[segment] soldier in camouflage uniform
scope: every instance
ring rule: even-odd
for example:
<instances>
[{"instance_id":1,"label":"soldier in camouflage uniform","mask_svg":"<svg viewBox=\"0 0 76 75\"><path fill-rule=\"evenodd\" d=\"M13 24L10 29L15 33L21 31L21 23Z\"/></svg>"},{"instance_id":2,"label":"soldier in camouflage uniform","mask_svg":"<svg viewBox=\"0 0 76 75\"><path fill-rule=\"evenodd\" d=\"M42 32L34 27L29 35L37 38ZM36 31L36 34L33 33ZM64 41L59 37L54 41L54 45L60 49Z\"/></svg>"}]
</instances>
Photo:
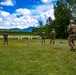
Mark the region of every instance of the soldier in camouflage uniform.
<instances>
[{"instance_id":1,"label":"soldier in camouflage uniform","mask_svg":"<svg viewBox=\"0 0 76 75\"><path fill-rule=\"evenodd\" d=\"M74 44L75 46L74 41L75 37L74 26L75 26L74 22L75 24L74 20L70 20L70 23L67 30L68 32L68 43L71 48L70 50L73 51L75 51Z\"/></svg>"},{"instance_id":2,"label":"soldier in camouflage uniform","mask_svg":"<svg viewBox=\"0 0 76 75\"><path fill-rule=\"evenodd\" d=\"M3 33L4 41L4 45L7 44L8 44L8 34L6 30L4 34Z\"/></svg>"},{"instance_id":3,"label":"soldier in camouflage uniform","mask_svg":"<svg viewBox=\"0 0 76 75\"><path fill-rule=\"evenodd\" d=\"M54 28L52 28L52 31L50 33L50 38L51 36L50 43L50 44L53 43L54 44L55 43L56 33Z\"/></svg>"},{"instance_id":4,"label":"soldier in camouflage uniform","mask_svg":"<svg viewBox=\"0 0 76 75\"><path fill-rule=\"evenodd\" d=\"M44 29L41 33L41 43L45 43L45 32Z\"/></svg>"}]
</instances>

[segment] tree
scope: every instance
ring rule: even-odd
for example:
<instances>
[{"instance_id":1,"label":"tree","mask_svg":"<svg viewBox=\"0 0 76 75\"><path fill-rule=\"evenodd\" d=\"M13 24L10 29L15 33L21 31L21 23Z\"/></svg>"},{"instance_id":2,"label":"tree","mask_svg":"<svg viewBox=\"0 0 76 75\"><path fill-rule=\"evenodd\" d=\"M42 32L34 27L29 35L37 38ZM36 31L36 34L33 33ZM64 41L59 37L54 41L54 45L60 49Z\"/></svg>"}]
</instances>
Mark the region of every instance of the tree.
<instances>
[{"instance_id":1,"label":"tree","mask_svg":"<svg viewBox=\"0 0 76 75\"><path fill-rule=\"evenodd\" d=\"M68 3L70 4L68 5L72 5L76 4L76 0L64 0Z\"/></svg>"},{"instance_id":2,"label":"tree","mask_svg":"<svg viewBox=\"0 0 76 75\"><path fill-rule=\"evenodd\" d=\"M41 21L39 21L39 28L42 28L43 26L43 22Z\"/></svg>"},{"instance_id":3,"label":"tree","mask_svg":"<svg viewBox=\"0 0 76 75\"><path fill-rule=\"evenodd\" d=\"M33 34L38 35L40 35L43 29L44 29L43 23L40 19L39 24L39 26L32 30Z\"/></svg>"},{"instance_id":4,"label":"tree","mask_svg":"<svg viewBox=\"0 0 76 75\"><path fill-rule=\"evenodd\" d=\"M50 25L53 21L51 17L48 17L47 21L46 19L46 24Z\"/></svg>"},{"instance_id":5,"label":"tree","mask_svg":"<svg viewBox=\"0 0 76 75\"><path fill-rule=\"evenodd\" d=\"M52 28L53 26L56 30L58 39L59 38L65 38L67 35L67 27L69 23L69 20L72 18L71 11L67 4L61 0L58 0L56 4L54 6L54 13L55 19L52 25Z\"/></svg>"},{"instance_id":6,"label":"tree","mask_svg":"<svg viewBox=\"0 0 76 75\"><path fill-rule=\"evenodd\" d=\"M72 16L75 21L76 19L76 0L65 0L68 4L70 8L72 11Z\"/></svg>"}]
</instances>

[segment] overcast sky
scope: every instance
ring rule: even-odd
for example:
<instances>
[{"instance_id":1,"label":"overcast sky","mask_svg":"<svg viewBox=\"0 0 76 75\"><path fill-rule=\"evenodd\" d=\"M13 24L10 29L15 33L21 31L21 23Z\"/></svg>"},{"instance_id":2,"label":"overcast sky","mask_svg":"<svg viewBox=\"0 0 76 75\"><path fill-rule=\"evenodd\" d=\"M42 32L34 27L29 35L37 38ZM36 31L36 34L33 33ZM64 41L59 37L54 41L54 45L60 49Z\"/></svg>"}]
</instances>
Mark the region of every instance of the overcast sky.
<instances>
[{"instance_id":1,"label":"overcast sky","mask_svg":"<svg viewBox=\"0 0 76 75\"><path fill-rule=\"evenodd\" d=\"M56 2L58 0L0 0L0 28L4 28L8 29L13 28L22 28L20 29L26 28L32 26L36 26L36 27L40 24L38 22L39 20L43 21L43 25L44 24L46 23L46 19L50 16L51 16L53 20L54 18L54 14L53 16L54 13L53 6Z\"/></svg>"}]
</instances>

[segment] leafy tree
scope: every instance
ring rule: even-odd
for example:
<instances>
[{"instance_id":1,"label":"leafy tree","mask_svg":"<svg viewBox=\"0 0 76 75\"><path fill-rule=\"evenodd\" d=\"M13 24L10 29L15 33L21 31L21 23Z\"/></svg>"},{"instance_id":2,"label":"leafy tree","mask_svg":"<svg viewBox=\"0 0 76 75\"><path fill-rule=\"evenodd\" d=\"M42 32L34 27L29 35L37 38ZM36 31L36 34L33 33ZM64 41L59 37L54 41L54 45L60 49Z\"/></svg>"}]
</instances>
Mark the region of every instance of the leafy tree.
<instances>
[{"instance_id":1,"label":"leafy tree","mask_svg":"<svg viewBox=\"0 0 76 75\"><path fill-rule=\"evenodd\" d=\"M63 38L67 37L67 27L69 23L69 21L72 17L71 11L69 7L68 7L66 3L61 0L58 0L56 4L54 6L54 13L55 19L52 25L52 28L53 26L56 30L58 39L59 38Z\"/></svg>"},{"instance_id":2,"label":"leafy tree","mask_svg":"<svg viewBox=\"0 0 76 75\"><path fill-rule=\"evenodd\" d=\"M46 19L46 24L50 25L53 21L51 17L48 17L47 21Z\"/></svg>"},{"instance_id":3,"label":"leafy tree","mask_svg":"<svg viewBox=\"0 0 76 75\"><path fill-rule=\"evenodd\" d=\"M70 8L72 11L72 16L75 21L76 19L76 0L65 0L68 4Z\"/></svg>"},{"instance_id":4,"label":"leafy tree","mask_svg":"<svg viewBox=\"0 0 76 75\"><path fill-rule=\"evenodd\" d=\"M39 28L42 28L43 26L43 22L41 21L39 21Z\"/></svg>"},{"instance_id":5,"label":"leafy tree","mask_svg":"<svg viewBox=\"0 0 76 75\"><path fill-rule=\"evenodd\" d=\"M47 21L46 19L46 24L44 28L46 33L46 38L49 38L50 37L51 27L53 21L51 17L48 17Z\"/></svg>"},{"instance_id":6,"label":"leafy tree","mask_svg":"<svg viewBox=\"0 0 76 75\"><path fill-rule=\"evenodd\" d=\"M69 6L70 5L76 4L76 0L65 0L68 4L69 2Z\"/></svg>"}]
</instances>

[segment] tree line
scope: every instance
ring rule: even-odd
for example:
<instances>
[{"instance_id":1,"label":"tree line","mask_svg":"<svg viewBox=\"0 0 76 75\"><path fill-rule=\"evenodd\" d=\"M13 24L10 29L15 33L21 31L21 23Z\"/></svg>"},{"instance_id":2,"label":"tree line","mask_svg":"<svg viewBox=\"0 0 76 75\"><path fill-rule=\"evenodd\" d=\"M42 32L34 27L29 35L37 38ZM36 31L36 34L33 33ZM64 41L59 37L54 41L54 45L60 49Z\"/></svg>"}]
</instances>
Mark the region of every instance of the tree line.
<instances>
[{"instance_id":1,"label":"tree line","mask_svg":"<svg viewBox=\"0 0 76 75\"><path fill-rule=\"evenodd\" d=\"M32 35L40 35L42 30L44 29L46 33L46 38L49 38L50 37L50 33L52 29L53 28L54 28L57 34L57 38L67 38L68 33L67 32L67 28L69 24L70 19L74 19L76 22L76 16L75 18L76 13L75 15L76 10L75 12L76 8L76 0L57 0L56 4L54 4L54 9L53 7L54 11L54 15L55 19L53 20L52 21L50 17L48 17L47 21L46 19L47 22L44 26L42 21L39 21L39 26L37 28L33 28L32 31L33 32L27 32L13 31L9 31L8 30L9 34L14 35L18 35L16 34L23 35L29 35L27 34ZM5 31L0 31L0 35L1 34Z\"/></svg>"}]
</instances>

